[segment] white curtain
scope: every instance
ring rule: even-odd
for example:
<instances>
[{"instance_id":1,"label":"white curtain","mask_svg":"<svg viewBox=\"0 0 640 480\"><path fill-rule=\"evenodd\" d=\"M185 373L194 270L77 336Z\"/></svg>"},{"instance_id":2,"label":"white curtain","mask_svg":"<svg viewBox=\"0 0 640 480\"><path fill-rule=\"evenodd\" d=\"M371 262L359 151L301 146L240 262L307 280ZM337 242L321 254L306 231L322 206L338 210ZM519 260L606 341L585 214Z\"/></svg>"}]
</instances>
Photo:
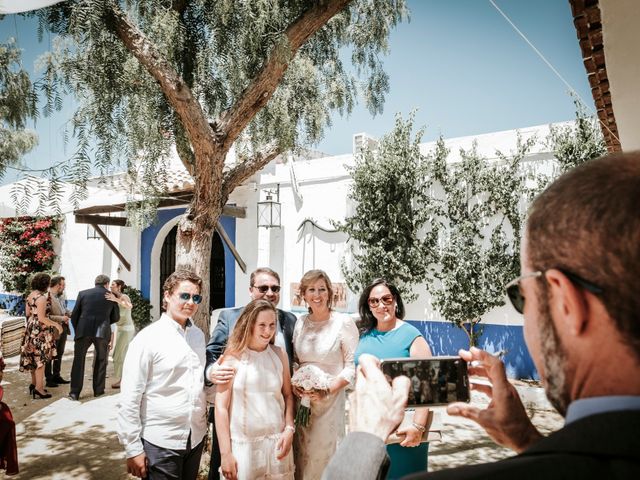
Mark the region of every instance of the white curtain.
<instances>
[{"instance_id":1,"label":"white curtain","mask_svg":"<svg viewBox=\"0 0 640 480\"><path fill-rule=\"evenodd\" d=\"M43 8L60 2L65 0L0 0L0 14L10 14L24 12Z\"/></svg>"}]
</instances>

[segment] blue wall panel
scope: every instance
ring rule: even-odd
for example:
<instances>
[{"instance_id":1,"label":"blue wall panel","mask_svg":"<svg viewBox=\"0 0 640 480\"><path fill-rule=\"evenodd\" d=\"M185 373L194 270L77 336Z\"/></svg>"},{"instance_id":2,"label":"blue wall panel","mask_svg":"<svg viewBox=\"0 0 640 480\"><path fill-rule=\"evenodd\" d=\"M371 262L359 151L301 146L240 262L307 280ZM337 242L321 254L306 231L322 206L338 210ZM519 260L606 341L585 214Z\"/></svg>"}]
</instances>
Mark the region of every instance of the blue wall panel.
<instances>
[{"instance_id":1,"label":"blue wall panel","mask_svg":"<svg viewBox=\"0 0 640 480\"><path fill-rule=\"evenodd\" d=\"M503 360L507 370L507 375L511 378L527 378L540 379L524 342L522 326L514 326L483 324L483 332L478 343L479 347L492 353L505 352ZM467 336L463 331L452 324L447 322L416 321L406 320L422 332L430 346L434 355L456 355L460 348L468 349L469 345Z\"/></svg>"}]
</instances>

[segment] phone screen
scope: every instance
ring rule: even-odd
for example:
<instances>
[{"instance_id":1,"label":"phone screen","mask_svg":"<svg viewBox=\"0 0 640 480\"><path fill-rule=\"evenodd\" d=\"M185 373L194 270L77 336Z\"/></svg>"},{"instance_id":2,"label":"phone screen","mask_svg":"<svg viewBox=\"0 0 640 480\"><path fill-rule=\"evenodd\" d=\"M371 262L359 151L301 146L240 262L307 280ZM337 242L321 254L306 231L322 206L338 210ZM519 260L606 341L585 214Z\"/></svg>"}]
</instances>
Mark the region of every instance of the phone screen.
<instances>
[{"instance_id":1,"label":"phone screen","mask_svg":"<svg viewBox=\"0 0 640 480\"><path fill-rule=\"evenodd\" d=\"M457 401L470 402L469 382L466 361L458 357L433 357L428 359L404 358L389 359L381 361L381 368L390 383L393 378L402 375L407 376L410 381L410 386L408 402L409 407L436 405L443 405Z\"/></svg>"}]
</instances>

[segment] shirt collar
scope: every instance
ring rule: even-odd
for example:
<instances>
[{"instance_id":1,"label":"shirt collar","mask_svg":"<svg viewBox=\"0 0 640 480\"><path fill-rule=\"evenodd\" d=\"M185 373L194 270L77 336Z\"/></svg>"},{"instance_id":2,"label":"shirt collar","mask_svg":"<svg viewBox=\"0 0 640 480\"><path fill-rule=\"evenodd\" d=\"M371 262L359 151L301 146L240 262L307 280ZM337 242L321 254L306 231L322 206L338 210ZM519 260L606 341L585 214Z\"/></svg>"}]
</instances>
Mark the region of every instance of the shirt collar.
<instances>
[{"instance_id":1,"label":"shirt collar","mask_svg":"<svg viewBox=\"0 0 640 480\"><path fill-rule=\"evenodd\" d=\"M604 396L579 399L574 401L569 405L565 419L565 425L575 421L592 415L614 411L633 410L640 410L640 396L630 396Z\"/></svg>"},{"instance_id":2,"label":"shirt collar","mask_svg":"<svg viewBox=\"0 0 640 480\"><path fill-rule=\"evenodd\" d=\"M185 331L193 326L193 322L188 317L184 330L181 325L171 317L164 311L161 316L161 319L177 331L181 332Z\"/></svg>"}]
</instances>

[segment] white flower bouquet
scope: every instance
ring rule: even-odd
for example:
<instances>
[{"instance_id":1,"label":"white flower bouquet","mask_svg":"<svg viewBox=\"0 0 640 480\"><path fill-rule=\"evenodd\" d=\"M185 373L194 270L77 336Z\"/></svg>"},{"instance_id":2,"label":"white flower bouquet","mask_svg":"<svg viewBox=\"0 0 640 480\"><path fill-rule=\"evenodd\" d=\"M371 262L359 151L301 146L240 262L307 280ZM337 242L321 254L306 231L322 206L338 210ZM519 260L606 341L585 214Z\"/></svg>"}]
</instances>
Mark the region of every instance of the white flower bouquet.
<instances>
[{"instance_id":1,"label":"white flower bouquet","mask_svg":"<svg viewBox=\"0 0 640 480\"><path fill-rule=\"evenodd\" d=\"M311 402L310 395L317 393L325 393L329 390L330 376L320 368L314 365L305 365L296 370L291 380L292 385L297 388L305 392L301 397L300 405L296 413L295 421L296 425L304 426L308 426L311 412Z\"/></svg>"}]
</instances>

